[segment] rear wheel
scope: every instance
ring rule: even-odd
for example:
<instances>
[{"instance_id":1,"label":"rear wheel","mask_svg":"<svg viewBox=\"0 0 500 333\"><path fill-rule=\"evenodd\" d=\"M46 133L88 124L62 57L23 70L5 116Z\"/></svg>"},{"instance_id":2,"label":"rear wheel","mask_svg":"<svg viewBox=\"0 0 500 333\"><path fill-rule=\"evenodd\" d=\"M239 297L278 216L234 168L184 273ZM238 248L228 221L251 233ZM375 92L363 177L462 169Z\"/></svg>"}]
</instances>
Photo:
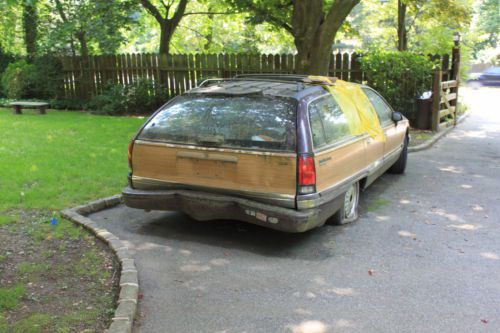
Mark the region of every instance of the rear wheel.
<instances>
[{"instance_id":1,"label":"rear wheel","mask_svg":"<svg viewBox=\"0 0 500 333\"><path fill-rule=\"evenodd\" d=\"M358 217L358 212L360 189L359 182L350 185L350 186L344 195L344 201L343 205L339 211L334 214L330 220L332 224L340 225L348 223L355 221Z\"/></svg>"},{"instance_id":2,"label":"rear wheel","mask_svg":"<svg viewBox=\"0 0 500 333\"><path fill-rule=\"evenodd\" d=\"M389 171L390 173L399 174L403 174L405 171L407 163L408 149L409 139L407 135L405 138L404 146L400 156L396 162L390 167Z\"/></svg>"}]
</instances>

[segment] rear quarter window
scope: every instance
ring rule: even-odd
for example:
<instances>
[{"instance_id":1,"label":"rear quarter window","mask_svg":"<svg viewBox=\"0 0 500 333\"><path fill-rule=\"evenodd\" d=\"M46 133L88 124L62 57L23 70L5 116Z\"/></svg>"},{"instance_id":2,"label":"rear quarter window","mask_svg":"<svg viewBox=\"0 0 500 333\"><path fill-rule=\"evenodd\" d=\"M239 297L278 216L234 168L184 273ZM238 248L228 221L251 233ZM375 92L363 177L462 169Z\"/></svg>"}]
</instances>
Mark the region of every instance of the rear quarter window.
<instances>
[{"instance_id":1,"label":"rear quarter window","mask_svg":"<svg viewBox=\"0 0 500 333\"><path fill-rule=\"evenodd\" d=\"M328 95L309 103L309 116L311 127L314 148L320 148L324 146L345 140L351 136L348 123L339 105L331 95Z\"/></svg>"},{"instance_id":2,"label":"rear quarter window","mask_svg":"<svg viewBox=\"0 0 500 333\"><path fill-rule=\"evenodd\" d=\"M264 150L295 151L296 139L296 102L292 99L267 96L237 96L194 94L189 94L179 97L155 115L143 129L138 138L144 140L183 144Z\"/></svg>"}]
</instances>

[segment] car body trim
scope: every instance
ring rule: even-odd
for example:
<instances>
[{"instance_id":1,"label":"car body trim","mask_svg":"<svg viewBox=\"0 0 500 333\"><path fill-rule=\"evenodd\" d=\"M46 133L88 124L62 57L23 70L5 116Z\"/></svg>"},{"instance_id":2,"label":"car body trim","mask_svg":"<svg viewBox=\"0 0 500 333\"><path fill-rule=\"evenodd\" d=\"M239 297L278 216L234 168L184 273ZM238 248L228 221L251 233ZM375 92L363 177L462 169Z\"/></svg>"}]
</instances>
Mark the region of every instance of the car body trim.
<instances>
[{"instance_id":1,"label":"car body trim","mask_svg":"<svg viewBox=\"0 0 500 333\"><path fill-rule=\"evenodd\" d=\"M297 154L294 152L278 152L260 151L239 149L208 147L184 144L177 144L164 142L141 140L136 140L134 144L143 145L158 146L162 147L175 148L197 150L205 151L222 152L232 153L247 154L259 155L266 156L289 157L296 157Z\"/></svg>"},{"instance_id":2,"label":"car body trim","mask_svg":"<svg viewBox=\"0 0 500 333\"><path fill-rule=\"evenodd\" d=\"M214 188L197 185L191 185L183 183L179 183L154 179L145 177L136 176L132 176L131 181L134 188L144 190L150 189L157 190L189 190L200 191L219 194L232 195L261 202L263 203L272 204L287 208L295 208L295 195L273 193L259 192L244 190L238 190L219 188Z\"/></svg>"}]
</instances>

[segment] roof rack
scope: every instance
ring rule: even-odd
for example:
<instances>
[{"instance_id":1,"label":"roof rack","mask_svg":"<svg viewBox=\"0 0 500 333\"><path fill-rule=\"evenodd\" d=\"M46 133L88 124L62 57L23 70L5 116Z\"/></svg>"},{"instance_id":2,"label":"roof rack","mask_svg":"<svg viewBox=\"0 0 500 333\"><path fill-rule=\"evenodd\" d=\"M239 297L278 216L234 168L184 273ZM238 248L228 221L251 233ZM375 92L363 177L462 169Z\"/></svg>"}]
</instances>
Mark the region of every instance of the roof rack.
<instances>
[{"instance_id":1,"label":"roof rack","mask_svg":"<svg viewBox=\"0 0 500 333\"><path fill-rule=\"evenodd\" d=\"M313 80L310 76L305 75L293 74L281 74L265 73L260 74L240 74L233 77L236 79L263 79L281 81L286 81L306 83L315 84L331 85L338 79L335 77L327 77L330 81L330 82L318 79L320 78L316 76Z\"/></svg>"}]
</instances>

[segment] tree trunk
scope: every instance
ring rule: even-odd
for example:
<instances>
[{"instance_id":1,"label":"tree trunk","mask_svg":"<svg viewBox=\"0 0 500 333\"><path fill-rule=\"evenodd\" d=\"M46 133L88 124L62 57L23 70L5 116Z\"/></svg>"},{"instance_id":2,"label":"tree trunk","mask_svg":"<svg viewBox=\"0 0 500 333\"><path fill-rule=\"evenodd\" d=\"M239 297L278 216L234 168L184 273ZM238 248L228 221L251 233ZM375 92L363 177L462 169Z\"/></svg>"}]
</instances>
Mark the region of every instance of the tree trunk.
<instances>
[{"instance_id":1,"label":"tree trunk","mask_svg":"<svg viewBox=\"0 0 500 333\"><path fill-rule=\"evenodd\" d=\"M80 55L84 58L88 57L89 55L89 53L86 39L85 32L79 32L75 35L78 40L80 44Z\"/></svg>"},{"instance_id":2,"label":"tree trunk","mask_svg":"<svg viewBox=\"0 0 500 333\"><path fill-rule=\"evenodd\" d=\"M36 55L37 49L37 29L38 23L37 2L35 1L24 0L22 4L23 6L23 21L24 39L29 63L32 62Z\"/></svg>"},{"instance_id":3,"label":"tree trunk","mask_svg":"<svg viewBox=\"0 0 500 333\"><path fill-rule=\"evenodd\" d=\"M398 34L398 42L397 49L400 51L406 51L408 47L407 36L406 22L406 17L407 5L400 0L398 0Z\"/></svg>"},{"instance_id":4,"label":"tree trunk","mask_svg":"<svg viewBox=\"0 0 500 333\"><path fill-rule=\"evenodd\" d=\"M295 0L293 9L292 20L292 31L297 51L297 64L296 69L297 73L313 75L322 75L327 76L328 72L334 39L342 24L353 8L360 0L335 0L327 13L324 12L324 0Z\"/></svg>"},{"instance_id":5,"label":"tree trunk","mask_svg":"<svg viewBox=\"0 0 500 333\"><path fill-rule=\"evenodd\" d=\"M160 24L160 46L159 50L160 54L169 54L170 46L170 42L172 38L175 27L173 30L169 21L165 21Z\"/></svg>"}]
</instances>

